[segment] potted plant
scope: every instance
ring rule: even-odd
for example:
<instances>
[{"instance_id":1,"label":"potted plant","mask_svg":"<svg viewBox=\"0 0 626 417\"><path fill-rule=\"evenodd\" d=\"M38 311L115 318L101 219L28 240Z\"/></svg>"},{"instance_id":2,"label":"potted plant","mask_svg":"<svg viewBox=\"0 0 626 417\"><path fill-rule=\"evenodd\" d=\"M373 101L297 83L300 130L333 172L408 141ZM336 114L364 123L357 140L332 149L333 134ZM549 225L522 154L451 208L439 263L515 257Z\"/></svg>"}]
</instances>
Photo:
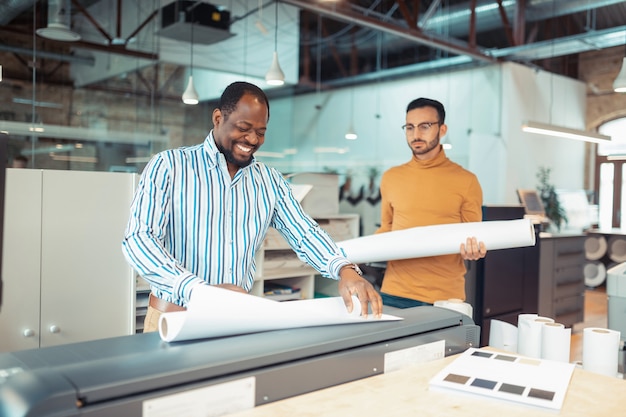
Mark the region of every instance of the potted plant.
<instances>
[{"instance_id":1,"label":"potted plant","mask_svg":"<svg viewBox=\"0 0 626 417\"><path fill-rule=\"evenodd\" d=\"M562 224L567 224L568 220L566 213L559 201L554 185L550 183L550 176L551 168L540 167L537 176L539 183L537 189L545 209L546 216L550 219L551 222L556 228L560 232Z\"/></svg>"}]
</instances>

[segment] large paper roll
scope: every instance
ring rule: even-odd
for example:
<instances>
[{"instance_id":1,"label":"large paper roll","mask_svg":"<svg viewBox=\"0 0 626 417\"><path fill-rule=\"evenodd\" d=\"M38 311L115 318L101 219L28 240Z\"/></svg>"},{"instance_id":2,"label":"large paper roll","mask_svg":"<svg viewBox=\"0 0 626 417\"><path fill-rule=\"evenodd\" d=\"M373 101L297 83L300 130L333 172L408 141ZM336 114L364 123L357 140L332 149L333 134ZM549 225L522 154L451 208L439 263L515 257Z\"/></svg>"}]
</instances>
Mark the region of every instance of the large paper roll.
<instances>
[{"instance_id":1,"label":"large paper roll","mask_svg":"<svg viewBox=\"0 0 626 417\"><path fill-rule=\"evenodd\" d=\"M441 307L459 312L473 318L473 310L472 306L468 303L462 301L461 299L452 299L435 301L433 305L437 307Z\"/></svg>"},{"instance_id":2,"label":"large paper roll","mask_svg":"<svg viewBox=\"0 0 626 417\"><path fill-rule=\"evenodd\" d=\"M570 358L571 334L571 328L566 328L562 323L544 323L541 329L541 358L568 363Z\"/></svg>"},{"instance_id":3,"label":"large paper roll","mask_svg":"<svg viewBox=\"0 0 626 417\"><path fill-rule=\"evenodd\" d=\"M608 248L608 256L612 261L617 263L626 262L626 237L622 236L613 236L609 239Z\"/></svg>"},{"instance_id":4,"label":"large paper roll","mask_svg":"<svg viewBox=\"0 0 626 417\"><path fill-rule=\"evenodd\" d=\"M614 330L601 328L590 327L583 329L583 369L593 372L613 377L618 376L618 365L620 336L620 332Z\"/></svg>"},{"instance_id":5,"label":"large paper roll","mask_svg":"<svg viewBox=\"0 0 626 417\"><path fill-rule=\"evenodd\" d=\"M461 223L418 227L366 236L338 242L338 246L344 250L347 258L355 263L367 263L460 253L460 244L465 242L468 237L476 237L478 241L484 242L488 251L500 249L530 246L535 245L535 237L534 228L530 219L520 219L516 220L494 221Z\"/></svg>"},{"instance_id":6,"label":"large paper roll","mask_svg":"<svg viewBox=\"0 0 626 417\"><path fill-rule=\"evenodd\" d=\"M585 264L583 271L584 275L584 281L586 286L594 288L604 283L606 279L606 268L602 262L596 261L590 261Z\"/></svg>"},{"instance_id":7,"label":"large paper roll","mask_svg":"<svg viewBox=\"0 0 626 417\"><path fill-rule=\"evenodd\" d=\"M280 329L349 323L364 323L382 320L402 320L402 318L385 314L379 319L375 319L370 315L366 318L361 316L360 301L353 295L353 311L349 314L341 297L334 297L281 302L212 286L202 285L193 289L187 311L164 313L159 317L159 332L162 340L168 342L227 336Z\"/></svg>"},{"instance_id":8,"label":"large paper roll","mask_svg":"<svg viewBox=\"0 0 626 417\"><path fill-rule=\"evenodd\" d=\"M516 353L518 352L518 328L512 324L499 320L493 319L490 321L489 338L489 346L498 349Z\"/></svg>"},{"instance_id":9,"label":"large paper roll","mask_svg":"<svg viewBox=\"0 0 626 417\"><path fill-rule=\"evenodd\" d=\"M554 323L553 319L546 317L542 317L535 314L520 314L518 317L518 353L527 356L538 359L541 358L541 345L542 327L544 323Z\"/></svg>"},{"instance_id":10,"label":"large paper roll","mask_svg":"<svg viewBox=\"0 0 626 417\"><path fill-rule=\"evenodd\" d=\"M602 258L606 254L607 250L607 242L605 237L601 235L596 236L588 236L585 240L584 246L586 259L591 260L598 260Z\"/></svg>"}]
</instances>

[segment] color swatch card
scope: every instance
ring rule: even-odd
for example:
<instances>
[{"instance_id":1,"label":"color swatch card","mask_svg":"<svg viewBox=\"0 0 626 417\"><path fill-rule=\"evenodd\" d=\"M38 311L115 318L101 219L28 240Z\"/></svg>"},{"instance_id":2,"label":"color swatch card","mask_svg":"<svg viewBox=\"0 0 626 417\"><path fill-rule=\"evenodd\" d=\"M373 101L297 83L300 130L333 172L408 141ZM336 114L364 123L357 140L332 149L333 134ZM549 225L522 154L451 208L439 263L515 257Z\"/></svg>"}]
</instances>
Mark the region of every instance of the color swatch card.
<instances>
[{"instance_id":1,"label":"color swatch card","mask_svg":"<svg viewBox=\"0 0 626 417\"><path fill-rule=\"evenodd\" d=\"M430 380L430 388L450 390L507 401L557 410L561 409L575 365L568 363L530 358L506 353L470 348L463 353Z\"/></svg>"}]
</instances>

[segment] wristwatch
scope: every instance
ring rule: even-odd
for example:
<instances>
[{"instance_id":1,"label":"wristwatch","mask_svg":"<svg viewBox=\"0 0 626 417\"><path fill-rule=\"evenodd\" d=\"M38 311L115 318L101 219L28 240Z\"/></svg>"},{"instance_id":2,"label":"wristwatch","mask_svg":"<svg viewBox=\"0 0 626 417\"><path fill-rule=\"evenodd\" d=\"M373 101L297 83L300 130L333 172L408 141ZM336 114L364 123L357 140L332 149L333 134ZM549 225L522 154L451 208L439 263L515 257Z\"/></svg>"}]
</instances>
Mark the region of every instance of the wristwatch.
<instances>
[{"instance_id":1,"label":"wristwatch","mask_svg":"<svg viewBox=\"0 0 626 417\"><path fill-rule=\"evenodd\" d=\"M342 270L345 266L346 267L353 269L358 275L363 276L363 272L362 271L358 265L354 263L350 263L341 267Z\"/></svg>"}]
</instances>

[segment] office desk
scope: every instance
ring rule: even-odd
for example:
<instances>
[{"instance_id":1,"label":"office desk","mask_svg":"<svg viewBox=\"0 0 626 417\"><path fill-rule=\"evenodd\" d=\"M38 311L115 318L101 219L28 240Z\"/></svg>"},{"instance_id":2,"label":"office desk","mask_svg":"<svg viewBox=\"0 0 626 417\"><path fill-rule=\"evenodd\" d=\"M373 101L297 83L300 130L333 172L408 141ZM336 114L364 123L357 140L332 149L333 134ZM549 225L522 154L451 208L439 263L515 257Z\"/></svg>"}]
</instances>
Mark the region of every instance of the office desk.
<instances>
[{"instance_id":1,"label":"office desk","mask_svg":"<svg viewBox=\"0 0 626 417\"><path fill-rule=\"evenodd\" d=\"M401 370L363 379L257 407L253 409L229 415L229 417L307 417L320 416L327 417L368 416L403 417L412 415L458 417L490 416L507 417L562 416L599 417L623 415L626 410L626 380L617 379L591 373L578 368L574 371L564 403L560 413L547 409L543 409L460 393L454 393L428 390L428 381L454 359L456 355L440 360L411 366Z\"/></svg>"}]
</instances>

